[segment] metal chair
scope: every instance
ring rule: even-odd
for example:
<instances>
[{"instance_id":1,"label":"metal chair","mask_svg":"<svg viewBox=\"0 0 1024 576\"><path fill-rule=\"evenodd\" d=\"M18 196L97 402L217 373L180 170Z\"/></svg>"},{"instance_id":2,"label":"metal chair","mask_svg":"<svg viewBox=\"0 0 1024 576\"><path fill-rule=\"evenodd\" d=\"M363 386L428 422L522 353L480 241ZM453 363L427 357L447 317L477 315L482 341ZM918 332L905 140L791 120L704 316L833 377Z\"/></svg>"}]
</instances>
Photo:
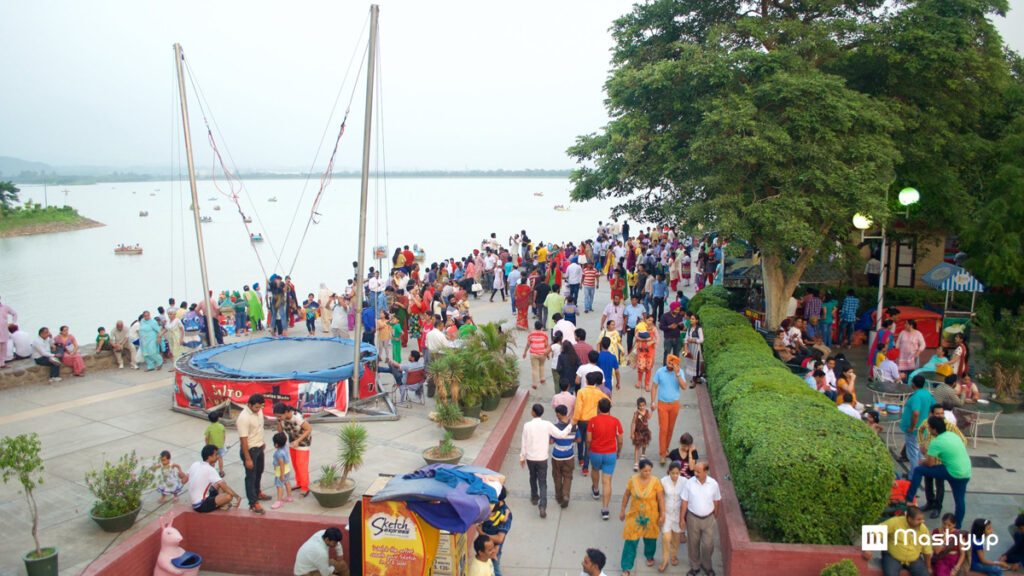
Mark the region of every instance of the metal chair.
<instances>
[{"instance_id":1,"label":"metal chair","mask_svg":"<svg viewBox=\"0 0 1024 576\"><path fill-rule=\"evenodd\" d=\"M398 385L398 378L395 378L395 384L392 389L392 398L395 405L411 406L414 403L425 405L426 392L425 388L426 378L426 371L425 368L416 370L407 373L405 378L406 382L402 385ZM400 400L401 396L401 388L405 387L407 388L417 384L423 384L419 391L418 400L407 400L403 402ZM412 390L408 390L406 393L408 397L416 398L417 394Z\"/></svg>"}]
</instances>

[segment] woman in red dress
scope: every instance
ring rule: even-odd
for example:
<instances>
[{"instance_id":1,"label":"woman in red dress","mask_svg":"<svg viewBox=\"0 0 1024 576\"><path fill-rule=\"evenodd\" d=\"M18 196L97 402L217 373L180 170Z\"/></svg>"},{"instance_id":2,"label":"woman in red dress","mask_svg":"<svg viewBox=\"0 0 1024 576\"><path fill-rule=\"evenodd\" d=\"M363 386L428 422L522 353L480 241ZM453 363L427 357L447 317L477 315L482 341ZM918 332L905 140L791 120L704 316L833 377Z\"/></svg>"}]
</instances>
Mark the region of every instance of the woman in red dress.
<instances>
[{"instance_id":1,"label":"woman in red dress","mask_svg":"<svg viewBox=\"0 0 1024 576\"><path fill-rule=\"evenodd\" d=\"M528 317L533 291L528 281L524 281L519 283L516 287L514 294L517 318L517 327L523 329L528 329Z\"/></svg>"}]
</instances>

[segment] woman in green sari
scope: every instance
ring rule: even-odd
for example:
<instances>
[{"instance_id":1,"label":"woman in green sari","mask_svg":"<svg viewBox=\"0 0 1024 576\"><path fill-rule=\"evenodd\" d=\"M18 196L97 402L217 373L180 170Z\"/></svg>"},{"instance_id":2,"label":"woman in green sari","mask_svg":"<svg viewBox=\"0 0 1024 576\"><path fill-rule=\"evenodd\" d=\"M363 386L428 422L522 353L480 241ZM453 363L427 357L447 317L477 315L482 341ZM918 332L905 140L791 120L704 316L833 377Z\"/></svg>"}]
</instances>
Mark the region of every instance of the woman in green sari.
<instances>
[{"instance_id":1,"label":"woman in green sari","mask_svg":"<svg viewBox=\"0 0 1024 576\"><path fill-rule=\"evenodd\" d=\"M245 299L248 304L248 318L251 324L253 330L262 330L263 326L262 322L265 317L261 300L256 291L250 290L249 286L244 286L244 295Z\"/></svg>"}]
</instances>

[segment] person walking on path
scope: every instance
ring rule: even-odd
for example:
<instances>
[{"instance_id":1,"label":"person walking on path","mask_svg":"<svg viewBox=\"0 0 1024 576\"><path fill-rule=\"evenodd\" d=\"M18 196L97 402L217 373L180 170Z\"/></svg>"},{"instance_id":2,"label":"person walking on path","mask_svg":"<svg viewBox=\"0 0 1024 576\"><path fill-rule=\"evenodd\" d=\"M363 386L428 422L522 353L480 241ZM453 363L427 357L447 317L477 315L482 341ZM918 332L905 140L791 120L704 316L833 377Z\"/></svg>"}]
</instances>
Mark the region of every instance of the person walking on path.
<instances>
[{"instance_id":1,"label":"person walking on path","mask_svg":"<svg viewBox=\"0 0 1024 576\"><path fill-rule=\"evenodd\" d=\"M681 360L676 356L670 354L667 359L667 364L659 369L655 374L651 391L651 400L652 408L658 413L659 433L659 451L660 463L664 466L672 438L675 424L679 411L681 391L686 389L687 385L679 365Z\"/></svg>"},{"instance_id":2,"label":"person walking on path","mask_svg":"<svg viewBox=\"0 0 1024 576\"><path fill-rule=\"evenodd\" d=\"M580 443L581 439L578 427L571 438L562 438L550 437L553 444L552 455L552 478L555 490L556 502L563 508L567 508L571 492L572 478L574 470L574 452L573 445ZM559 430L573 429L570 422L569 405L559 404L554 408L558 421L555 425Z\"/></svg>"},{"instance_id":3,"label":"person walking on path","mask_svg":"<svg viewBox=\"0 0 1024 576\"><path fill-rule=\"evenodd\" d=\"M917 438L917 430L919 423L927 419L931 407L935 402L934 397L925 385L926 381L923 375L919 374L912 379L914 391L906 401L901 418L900 429L904 432L906 455L911 472L918 464L921 456Z\"/></svg>"},{"instance_id":4,"label":"person walking on path","mask_svg":"<svg viewBox=\"0 0 1024 576\"><path fill-rule=\"evenodd\" d=\"M538 320L534 324L534 331L527 336L527 345L523 352L523 358L525 359L529 353L532 376L532 386L534 390L538 390L538 382L543 385L546 381L545 376L545 364L547 359L551 354L551 349L548 334L544 329L542 322Z\"/></svg>"},{"instance_id":5,"label":"person walking on path","mask_svg":"<svg viewBox=\"0 0 1024 576\"><path fill-rule=\"evenodd\" d=\"M652 474L652 463L644 458L639 464L639 471L628 480L622 502L619 519L624 522L623 533L623 547L621 566L623 576L629 576L634 565L639 541L642 537L644 544L644 552L647 567L653 566L661 522L665 515L664 489L659 479Z\"/></svg>"},{"instance_id":6,"label":"person walking on path","mask_svg":"<svg viewBox=\"0 0 1024 576\"><path fill-rule=\"evenodd\" d=\"M531 504L539 506L540 518L546 518L547 490L547 470L549 454L549 444L552 439L570 439L574 437L575 432L572 427L560 428L548 421L542 419L544 409L541 404L537 403L532 406L532 419L524 424L521 437L520 466L528 468L531 494Z\"/></svg>"},{"instance_id":7,"label":"person walking on path","mask_svg":"<svg viewBox=\"0 0 1024 576\"><path fill-rule=\"evenodd\" d=\"M672 302L669 307L669 313L662 316L658 324L664 334L664 345L663 364L667 364L668 358L671 354L678 357L681 347L680 335L685 326L685 317L682 312L680 302Z\"/></svg>"},{"instance_id":8,"label":"person walking on path","mask_svg":"<svg viewBox=\"0 0 1024 576\"><path fill-rule=\"evenodd\" d=\"M588 261L587 265L583 272L582 281L582 285L584 296L584 313L592 312L595 293L600 286L600 282L601 272L595 268L593 263Z\"/></svg>"},{"instance_id":9,"label":"person walking on path","mask_svg":"<svg viewBox=\"0 0 1024 576\"><path fill-rule=\"evenodd\" d=\"M677 554L680 537L683 532L679 524L683 486L687 479L681 475L680 462L674 461L669 464L668 474L660 480L664 493L663 497L665 509L661 524L662 550L663 548L662 561L658 569L660 573L665 570L670 562L674 566L678 565L678 558ZM682 539L685 544L685 535Z\"/></svg>"},{"instance_id":10,"label":"person walking on path","mask_svg":"<svg viewBox=\"0 0 1024 576\"><path fill-rule=\"evenodd\" d=\"M621 452L624 431L620 421L609 414L612 405L608 398L602 398L598 403L599 414L591 419L587 428L587 435L590 448L590 462L593 472L591 476L592 484L592 494L595 499L602 498L601 516L604 521L610 518L609 505L611 494L611 483L617 460ZM599 486L599 482L603 488L603 499ZM588 387L592 386L588 377Z\"/></svg>"},{"instance_id":11,"label":"person walking on path","mask_svg":"<svg viewBox=\"0 0 1024 576\"><path fill-rule=\"evenodd\" d=\"M575 408L572 418L573 423L578 425L583 442L579 446L578 455L581 471L584 476L588 475L590 464L589 452L590 448L590 436L588 432L590 420L597 416L600 400L608 400L610 406L610 399L598 386L601 382L602 376L598 371L586 374L585 385L577 391Z\"/></svg>"},{"instance_id":12,"label":"person walking on path","mask_svg":"<svg viewBox=\"0 0 1024 576\"><path fill-rule=\"evenodd\" d=\"M686 576L697 576L702 568L706 576L715 576L711 561L714 550L714 534L716 530L716 521L721 499L720 489L717 481L708 475L709 467L708 462L698 462L695 469L695 476L687 480L682 489L681 500L680 528L686 530L690 570Z\"/></svg>"},{"instance_id":13,"label":"person walking on path","mask_svg":"<svg viewBox=\"0 0 1024 576\"><path fill-rule=\"evenodd\" d=\"M272 499L262 492L260 484L265 463L264 420L263 409L265 401L263 394L256 393L251 395L247 403L247 407L242 410L236 421L236 427L240 442L240 455L245 467L245 489L250 511L259 514L264 514L264 510L259 502Z\"/></svg>"},{"instance_id":14,"label":"person walking on path","mask_svg":"<svg viewBox=\"0 0 1024 576\"><path fill-rule=\"evenodd\" d=\"M5 361L7 357L7 349L9 345L11 335L8 328L9 324L17 324L18 320L18 313L1 301L0 302L0 369L6 368ZM8 320L10 317L10 323Z\"/></svg>"},{"instance_id":15,"label":"person walking on path","mask_svg":"<svg viewBox=\"0 0 1024 576\"><path fill-rule=\"evenodd\" d=\"M701 381L704 373L703 366L702 346L704 341L704 335L699 316L695 313L690 315L690 323L685 333L686 353L693 362L694 366L693 381L695 384Z\"/></svg>"}]
</instances>

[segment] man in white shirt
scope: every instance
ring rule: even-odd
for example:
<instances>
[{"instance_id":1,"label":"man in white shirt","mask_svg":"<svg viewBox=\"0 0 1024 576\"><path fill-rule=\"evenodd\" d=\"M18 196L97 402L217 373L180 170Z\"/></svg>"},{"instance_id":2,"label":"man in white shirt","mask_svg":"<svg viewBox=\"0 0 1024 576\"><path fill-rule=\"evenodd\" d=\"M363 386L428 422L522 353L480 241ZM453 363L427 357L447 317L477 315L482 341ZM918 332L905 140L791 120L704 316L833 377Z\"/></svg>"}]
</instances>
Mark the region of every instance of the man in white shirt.
<instances>
[{"instance_id":1,"label":"man in white shirt","mask_svg":"<svg viewBox=\"0 0 1024 576\"><path fill-rule=\"evenodd\" d=\"M329 576L333 574L344 576L348 576L350 571L346 563L342 558L343 550L341 546L342 536L341 531L336 527L329 528L315 532L297 551L293 572L294 576ZM332 559L329 554L332 549L336 552L337 557Z\"/></svg>"},{"instance_id":2,"label":"man in white shirt","mask_svg":"<svg viewBox=\"0 0 1024 576\"><path fill-rule=\"evenodd\" d=\"M236 428L239 436L241 457L244 463L245 471L245 490L251 512L259 514L265 513L259 500L270 500L270 496L263 493L260 484L265 462L264 421L263 411L265 400L262 394L257 393L251 395L246 406L240 413L236 420Z\"/></svg>"},{"instance_id":3,"label":"man in white shirt","mask_svg":"<svg viewBox=\"0 0 1024 576\"><path fill-rule=\"evenodd\" d=\"M188 486L190 503L196 512L207 513L222 507L226 507L235 499L237 507L241 502L241 496L235 493L224 481L221 476L214 468L212 464L218 460L219 456L218 447L208 443L201 451L201 460L193 463L186 474L186 479Z\"/></svg>"},{"instance_id":4,"label":"man in white shirt","mask_svg":"<svg viewBox=\"0 0 1024 576\"><path fill-rule=\"evenodd\" d=\"M583 268L578 262L571 262L565 272L565 277L569 290L569 294L576 302L578 300L579 290L581 285L583 273Z\"/></svg>"},{"instance_id":5,"label":"man in white shirt","mask_svg":"<svg viewBox=\"0 0 1024 576\"><path fill-rule=\"evenodd\" d=\"M531 494L531 504L539 506L539 513L541 518L546 518L547 467L549 456L549 446L551 438L558 438L563 439L575 437L575 430L572 426L560 429L550 422L542 419L544 408L541 404L537 403L532 406L532 419L524 424L522 431L520 461L521 467L528 467L529 471Z\"/></svg>"},{"instance_id":6,"label":"man in white shirt","mask_svg":"<svg viewBox=\"0 0 1024 576\"><path fill-rule=\"evenodd\" d=\"M587 548L582 564L582 571L580 576L607 576L602 570L606 563L606 557L603 552L595 548Z\"/></svg>"},{"instance_id":7,"label":"man in white shirt","mask_svg":"<svg viewBox=\"0 0 1024 576\"><path fill-rule=\"evenodd\" d=\"M370 306L376 310L378 310L382 307L382 300L385 300L385 295L384 293L387 286L387 281L380 278L380 274L379 271L375 271L372 278L369 279L367 283L367 288L370 293Z\"/></svg>"},{"instance_id":8,"label":"man in white shirt","mask_svg":"<svg viewBox=\"0 0 1024 576\"><path fill-rule=\"evenodd\" d=\"M39 330L37 337L32 340L31 347L31 356L34 362L38 365L47 367L49 370L49 380L51 383L63 380L59 377L61 362L53 353L54 346L52 337L48 328L44 327Z\"/></svg>"},{"instance_id":9,"label":"man in white shirt","mask_svg":"<svg viewBox=\"0 0 1024 576\"><path fill-rule=\"evenodd\" d=\"M878 366L879 374L882 381L889 381L893 382L900 381L901 377L897 363L887 356ZM896 354L898 357L898 350Z\"/></svg>"},{"instance_id":10,"label":"man in white shirt","mask_svg":"<svg viewBox=\"0 0 1024 576\"><path fill-rule=\"evenodd\" d=\"M607 304L603 312L600 326L601 330L606 329L608 320L614 320L616 328L622 335L626 325L624 321L625 306L622 302L619 294L615 294L611 303Z\"/></svg>"},{"instance_id":11,"label":"man in white shirt","mask_svg":"<svg viewBox=\"0 0 1024 576\"><path fill-rule=\"evenodd\" d=\"M552 330L552 335L556 332L561 332L563 338L563 342L576 343L575 332L576 326L571 322L565 319L560 313L557 313L552 317L555 321Z\"/></svg>"},{"instance_id":12,"label":"man in white shirt","mask_svg":"<svg viewBox=\"0 0 1024 576\"><path fill-rule=\"evenodd\" d=\"M861 413L856 408L852 394L848 393L844 393L842 400L844 401L838 406L838 410L858 420L861 420Z\"/></svg>"},{"instance_id":13,"label":"man in white shirt","mask_svg":"<svg viewBox=\"0 0 1024 576\"><path fill-rule=\"evenodd\" d=\"M469 562L468 576L495 576L492 558L495 552L495 546L491 537L485 534L479 533L473 543L475 555Z\"/></svg>"},{"instance_id":14,"label":"man in white shirt","mask_svg":"<svg viewBox=\"0 0 1024 576\"><path fill-rule=\"evenodd\" d=\"M687 480L681 492L680 528L686 530L691 574L702 570L709 574L713 572L712 557L714 548L713 539L716 528L716 518L719 510L721 495L718 483L708 475L709 466L707 462L698 462L694 468L695 476Z\"/></svg>"},{"instance_id":15,"label":"man in white shirt","mask_svg":"<svg viewBox=\"0 0 1024 576\"><path fill-rule=\"evenodd\" d=\"M28 332L22 329L16 325L12 325L14 329L11 335L8 352L8 360L15 359L23 359L30 358L32 353L32 338Z\"/></svg>"},{"instance_id":16,"label":"man in white shirt","mask_svg":"<svg viewBox=\"0 0 1024 576\"><path fill-rule=\"evenodd\" d=\"M601 380L598 386L607 386L611 383L604 383L604 371L596 364L599 358L599 352L592 350L588 353L587 358L580 358L581 362L586 360L586 363L580 365L577 370L575 382L577 389L586 383L586 378L589 373L594 372L601 374Z\"/></svg>"}]
</instances>

